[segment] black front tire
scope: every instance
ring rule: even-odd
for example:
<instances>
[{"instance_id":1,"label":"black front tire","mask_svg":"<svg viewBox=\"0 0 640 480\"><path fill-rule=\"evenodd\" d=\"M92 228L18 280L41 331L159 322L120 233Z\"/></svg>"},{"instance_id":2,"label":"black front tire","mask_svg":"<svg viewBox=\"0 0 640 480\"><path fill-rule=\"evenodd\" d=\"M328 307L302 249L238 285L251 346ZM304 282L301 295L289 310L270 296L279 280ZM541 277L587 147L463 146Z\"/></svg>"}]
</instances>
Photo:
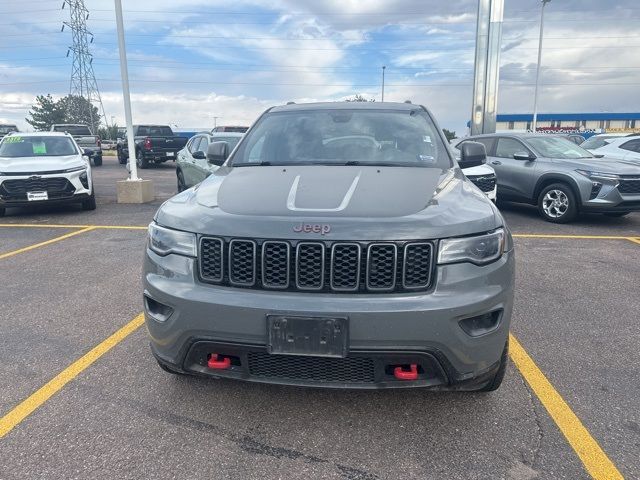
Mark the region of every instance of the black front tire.
<instances>
[{"instance_id":1,"label":"black front tire","mask_svg":"<svg viewBox=\"0 0 640 480\"><path fill-rule=\"evenodd\" d=\"M117 155L119 164L124 165L127 163L127 159L122 152L121 148L117 150Z\"/></svg>"},{"instance_id":2,"label":"black front tire","mask_svg":"<svg viewBox=\"0 0 640 480\"><path fill-rule=\"evenodd\" d=\"M537 203L539 214L547 221L553 223L568 223L572 221L577 217L578 211L578 206L576 197L573 191L569 185L564 183L556 183L547 186L540 192Z\"/></svg>"},{"instance_id":3,"label":"black front tire","mask_svg":"<svg viewBox=\"0 0 640 480\"><path fill-rule=\"evenodd\" d=\"M491 392L497 390L500 386L504 379L508 362L508 339L501 356L499 367L494 376L485 386L478 390L480 392Z\"/></svg>"},{"instance_id":4,"label":"black front tire","mask_svg":"<svg viewBox=\"0 0 640 480\"><path fill-rule=\"evenodd\" d=\"M91 196L88 198L82 201L82 209L86 211L88 211L95 210L97 206L96 203L95 192L92 192Z\"/></svg>"},{"instance_id":5,"label":"black front tire","mask_svg":"<svg viewBox=\"0 0 640 480\"><path fill-rule=\"evenodd\" d=\"M102 156L96 156L98 157L94 157L93 162L95 167L99 166L102 166L103 160Z\"/></svg>"},{"instance_id":6,"label":"black front tire","mask_svg":"<svg viewBox=\"0 0 640 480\"><path fill-rule=\"evenodd\" d=\"M136 152L136 161L138 168L142 169L146 169L149 167L149 163L142 152L140 150Z\"/></svg>"}]
</instances>

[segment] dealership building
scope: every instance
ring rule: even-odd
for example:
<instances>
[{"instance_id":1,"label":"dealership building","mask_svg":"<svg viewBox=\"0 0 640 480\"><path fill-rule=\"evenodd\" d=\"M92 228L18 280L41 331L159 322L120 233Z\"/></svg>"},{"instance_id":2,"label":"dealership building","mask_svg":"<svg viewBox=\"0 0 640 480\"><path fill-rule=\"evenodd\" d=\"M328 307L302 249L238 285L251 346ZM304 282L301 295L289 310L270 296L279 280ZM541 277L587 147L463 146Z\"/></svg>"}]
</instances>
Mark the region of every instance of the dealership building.
<instances>
[{"instance_id":1,"label":"dealership building","mask_svg":"<svg viewBox=\"0 0 640 480\"><path fill-rule=\"evenodd\" d=\"M537 130L550 133L579 133L589 136L596 133L640 133L640 113L542 113L537 115ZM532 131L533 114L498 114L496 121L496 132L521 131Z\"/></svg>"}]
</instances>

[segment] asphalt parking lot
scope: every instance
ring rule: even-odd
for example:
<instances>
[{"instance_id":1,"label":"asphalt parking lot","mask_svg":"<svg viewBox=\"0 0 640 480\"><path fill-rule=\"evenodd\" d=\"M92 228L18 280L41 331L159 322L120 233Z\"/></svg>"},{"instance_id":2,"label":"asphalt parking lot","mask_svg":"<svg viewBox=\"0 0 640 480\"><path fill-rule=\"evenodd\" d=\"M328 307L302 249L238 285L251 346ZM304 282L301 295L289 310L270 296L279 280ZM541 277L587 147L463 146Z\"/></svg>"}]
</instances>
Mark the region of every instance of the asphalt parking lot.
<instances>
[{"instance_id":1,"label":"asphalt parking lot","mask_svg":"<svg viewBox=\"0 0 640 480\"><path fill-rule=\"evenodd\" d=\"M157 201L147 205L117 205L114 182L126 173L113 157L105 157L104 166L94 170L99 209L87 213L78 208L11 211L0 222L0 265L3 281L0 298L0 479L49 478L326 478L357 480L408 478L433 479L531 479L640 478L640 322L640 213L618 218L587 216L568 226L542 222L534 208L504 205L506 220L517 238L517 294L512 329L512 361L502 388L492 394L432 393L418 390L369 392L326 391L171 376L160 370L149 351L140 315L142 310L140 276L146 226L162 201L176 192L173 163L140 172L155 182Z\"/></svg>"}]
</instances>

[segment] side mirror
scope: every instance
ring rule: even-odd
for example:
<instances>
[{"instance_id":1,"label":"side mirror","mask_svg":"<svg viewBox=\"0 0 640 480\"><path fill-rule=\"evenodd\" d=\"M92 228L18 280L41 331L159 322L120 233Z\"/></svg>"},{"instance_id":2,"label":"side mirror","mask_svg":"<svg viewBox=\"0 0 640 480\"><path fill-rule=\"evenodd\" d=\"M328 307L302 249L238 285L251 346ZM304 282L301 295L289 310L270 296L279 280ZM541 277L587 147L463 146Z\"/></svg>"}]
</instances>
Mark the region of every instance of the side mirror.
<instances>
[{"instance_id":1,"label":"side mirror","mask_svg":"<svg viewBox=\"0 0 640 480\"><path fill-rule=\"evenodd\" d=\"M603 154L594 154L594 157L597 158L603 158L606 156Z\"/></svg>"},{"instance_id":2,"label":"side mirror","mask_svg":"<svg viewBox=\"0 0 640 480\"><path fill-rule=\"evenodd\" d=\"M196 151L192 153L192 157L195 159L205 159L206 157L205 153L202 151Z\"/></svg>"},{"instance_id":3,"label":"side mirror","mask_svg":"<svg viewBox=\"0 0 640 480\"><path fill-rule=\"evenodd\" d=\"M517 160L526 161L530 161L535 160L536 157L528 153L529 152L517 152L513 154L513 158Z\"/></svg>"},{"instance_id":4,"label":"side mirror","mask_svg":"<svg viewBox=\"0 0 640 480\"><path fill-rule=\"evenodd\" d=\"M215 142L211 143L208 147L206 156L208 163L213 165L222 166L225 162L228 156L229 152L229 146L227 142L220 141L222 142Z\"/></svg>"},{"instance_id":5,"label":"side mirror","mask_svg":"<svg viewBox=\"0 0 640 480\"><path fill-rule=\"evenodd\" d=\"M486 163L486 149L484 144L477 142L469 141L463 143L460 147L460 158L458 162L459 166L463 169L482 165Z\"/></svg>"}]
</instances>

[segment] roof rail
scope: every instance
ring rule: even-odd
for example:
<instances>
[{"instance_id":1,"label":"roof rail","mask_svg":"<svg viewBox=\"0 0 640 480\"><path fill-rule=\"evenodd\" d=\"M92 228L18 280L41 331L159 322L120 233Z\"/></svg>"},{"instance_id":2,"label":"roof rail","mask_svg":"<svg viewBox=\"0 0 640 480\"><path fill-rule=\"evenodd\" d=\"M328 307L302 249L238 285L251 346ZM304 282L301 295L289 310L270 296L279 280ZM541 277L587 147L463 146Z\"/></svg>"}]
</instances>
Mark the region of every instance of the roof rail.
<instances>
[{"instance_id":1,"label":"roof rail","mask_svg":"<svg viewBox=\"0 0 640 480\"><path fill-rule=\"evenodd\" d=\"M296 103L293 101L289 101L285 104L287 105L291 105Z\"/></svg>"},{"instance_id":2,"label":"roof rail","mask_svg":"<svg viewBox=\"0 0 640 480\"><path fill-rule=\"evenodd\" d=\"M405 100L404 103L407 104L412 104L411 100Z\"/></svg>"}]
</instances>

